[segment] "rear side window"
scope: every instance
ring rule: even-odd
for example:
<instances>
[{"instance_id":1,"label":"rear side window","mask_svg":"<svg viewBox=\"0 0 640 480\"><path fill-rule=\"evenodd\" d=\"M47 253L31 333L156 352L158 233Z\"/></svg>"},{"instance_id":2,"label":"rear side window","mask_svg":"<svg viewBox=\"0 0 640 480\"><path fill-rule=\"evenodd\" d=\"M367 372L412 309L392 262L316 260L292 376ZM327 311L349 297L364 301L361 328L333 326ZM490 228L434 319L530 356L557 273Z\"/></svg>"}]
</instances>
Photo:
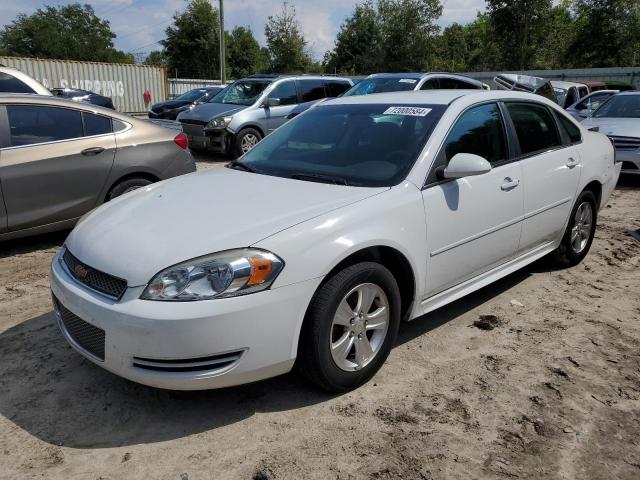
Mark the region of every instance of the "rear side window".
<instances>
[{"instance_id":1,"label":"rear side window","mask_svg":"<svg viewBox=\"0 0 640 480\"><path fill-rule=\"evenodd\" d=\"M285 81L279 85L269 94L269 98L276 98L280 100L280 105L292 105L298 103L297 97L297 93L294 81Z\"/></svg>"},{"instance_id":2,"label":"rear side window","mask_svg":"<svg viewBox=\"0 0 640 480\"><path fill-rule=\"evenodd\" d=\"M515 103L507 102L506 106L515 128L519 142L522 155L529 155L541 152L558 147L561 143L557 129L552 115L548 108L542 105L530 103Z\"/></svg>"},{"instance_id":3,"label":"rear side window","mask_svg":"<svg viewBox=\"0 0 640 480\"><path fill-rule=\"evenodd\" d=\"M26 84L20 80L9 74L0 72L0 92L17 93L36 93L33 89Z\"/></svg>"},{"instance_id":4,"label":"rear side window","mask_svg":"<svg viewBox=\"0 0 640 480\"><path fill-rule=\"evenodd\" d=\"M478 89L479 87L473 83L467 82L461 80L443 77L439 79L439 89Z\"/></svg>"},{"instance_id":5,"label":"rear side window","mask_svg":"<svg viewBox=\"0 0 640 480\"><path fill-rule=\"evenodd\" d=\"M570 120L561 114L557 114L558 120L559 118L560 123L566 132L572 144L581 142L581 133L579 128Z\"/></svg>"},{"instance_id":6,"label":"rear side window","mask_svg":"<svg viewBox=\"0 0 640 480\"><path fill-rule=\"evenodd\" d=\"M84 112L82 113L84 124L84 132L85 136L100 135L110 133L113 131L112 127L111 118L99 115Z\"/></svg>"},{"instance_id":7,"label":"rear side window","mask_svg":"<svg viewBox=\"0 0 640 480\"><path fill-rule=\"evenodd\" d=\"M310 79L308 80L299 80L298 83L299 90L302 98L302 102L307 102L321 99L326 97L323 81L319 80L314 80Z\"/></svg>"},{"instance_id":8,"label":"rear side window","mask_svg":"<svg viewBox=\"0 0 640 480\"><path fill-rule=\"evenodd\" d=\"M425 90L438 89L439 87L438 79L437 78L433 78L428 80L421 86L421 90Z\"/></svg>"},{"instance_id":9,"label":"rear side window","mask_svg":"<svg viewBox=\"0 0 640 480\"><path fill-rule=\"evenodd\" d=\"M497 104L493 103L471 108L462 115L455 125L445 141L445 151L447 163L458 153L467 153L479 155L494 165L508 158L507 151L506 137L501 114Z\"/></svg>"},{"instance_id":10,"label":"rear side window","mask_svg":"<svg viewBox=\"0 0 640 480\"><path fill-rule=\"evenodd\" d=\"M63 108L33 105L9 105L6 107L10 128L10 140L12 146L22 146L83 137L83 125L80 111Z\"/></svg>"},{"instance_id":11,"label":"rear side window","mask_svg":"<svg viewBox=\"0 0 640 480\"><path fill-rule=\"evenodd\" d=\"M327 92L327 96L332 97L337 97L352 87L348 82L344 81L328 81L325 85Z\"/></svg>"}]
</instances>

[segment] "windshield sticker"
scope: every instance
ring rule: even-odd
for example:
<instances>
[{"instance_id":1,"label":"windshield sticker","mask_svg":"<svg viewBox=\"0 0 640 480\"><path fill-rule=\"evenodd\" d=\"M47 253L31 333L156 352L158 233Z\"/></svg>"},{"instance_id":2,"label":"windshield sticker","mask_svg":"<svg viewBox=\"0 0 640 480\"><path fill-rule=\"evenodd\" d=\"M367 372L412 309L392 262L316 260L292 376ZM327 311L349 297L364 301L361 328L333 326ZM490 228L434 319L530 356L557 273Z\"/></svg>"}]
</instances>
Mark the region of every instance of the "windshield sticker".
<instances>
[{"instance_id":1,"label":"windshield sticker","mask_svg":"<svg viewBox=\"0 0 640 480\"><path fill-rule=\"evenodd\" d=\"M425 117L431 112L431 108L412 107L408 107L394 106L389 108L382 113L385 115L397 115L416 116Z\"/></svg>"},{"instance_id":2,"label":"windshield sticker","mask_svg":"<svg viewBox=\"0 0 640 480\"><path fill-rule=\"evenodd\" d=\"M413 84L417 82L417 80L415 79L401 79L400 78L399 83L408 83Z\"/></svg>"}]
</instances>

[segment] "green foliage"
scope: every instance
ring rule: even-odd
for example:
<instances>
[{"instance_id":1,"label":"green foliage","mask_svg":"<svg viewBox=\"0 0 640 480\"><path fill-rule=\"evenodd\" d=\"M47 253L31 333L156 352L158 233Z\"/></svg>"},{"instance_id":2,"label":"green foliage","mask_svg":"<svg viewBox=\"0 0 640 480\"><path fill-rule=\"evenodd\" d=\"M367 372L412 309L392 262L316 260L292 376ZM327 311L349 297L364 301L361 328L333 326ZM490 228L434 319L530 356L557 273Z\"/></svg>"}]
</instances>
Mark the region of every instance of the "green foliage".
<instances>
[{"instance_id":1,"label":"green foliage","mask_svg":"<svg viewBox=\"0 0 640 480\"><path fill-rule=\"evenodd\" d=\"M219 78L220 73L219 62L219 15L218 10L213 8L207 0L191 0L183 13L176 13L173 18L175 22L166 29L166 39L160 42L164 47L170 76L186 78L207 78L212 79Z\"/></svg>"},{"instance_id":2,"label":"green foliage","mask_svg":"<svg viewBox=\"0 0 640 480\"><path fill-rule=\"evenodd\" d=\"M109 22L98 18L90 5L75 3L62 6L44 6L31 15L21 14L0 32L0 51L6 55L87 61L126 63L133 63L133 56L114 48L113 41L116 35L111 31Z\"/></svg>"},{"instance_id":3,"label":"green foliage","mask_svg":"<svg viewBox=\"0 0 640 480\"><path fill-rule=\"evenodd\" d=\"M265 28L265 34L270 62L270 71L280 73L295 73L306 72L313 63L307 47L307 43L296 17L295 8L285 1L279 14L275 16L269 16Z\"/></svg>"},{"instance_id":4,"label":"green foliage","mask_svg":"<svg viewBox=\"0 0 640 480\"><path fill-rule=\"evenodd\" d=\"M265 49L261 48L250 29L243 27L235 27L231 33L225 31L226 59L226 64L229 70L228 74L230 78L240 78L250 75L254 73L267 71L269 67L269 61L268 54Z\"/></svg>"},{"instance_id":5,"label":"green foliage","mask_svg":"<svg viewBox=\"0 0 640 480\"><path fill-rule=\"evenodd\" d=\"M143 62L144 64L149 65L167 65L167 58L164 51L155 50L149 53Z\"/></svg>"}]
</instances>

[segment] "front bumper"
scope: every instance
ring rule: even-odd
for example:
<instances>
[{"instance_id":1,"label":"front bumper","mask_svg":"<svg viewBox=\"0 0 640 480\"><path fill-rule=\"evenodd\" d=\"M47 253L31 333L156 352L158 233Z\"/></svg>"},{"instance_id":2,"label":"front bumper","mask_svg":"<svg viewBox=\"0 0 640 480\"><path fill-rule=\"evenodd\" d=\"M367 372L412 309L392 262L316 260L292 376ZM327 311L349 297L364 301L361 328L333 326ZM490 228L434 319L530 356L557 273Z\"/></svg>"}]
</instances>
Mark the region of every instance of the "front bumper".
<instances>
[{"instance_id":1,"label":"front bumper","mask_svg":"<svg viewBox=\"0 0 640 480\"><path fill-rule=\"evenodd\" d=\"M233 140L233 135L226 130L206 130L203 125L192 124L188 123L182 123L183 132L187 135L190 146L198 149L207 150L216 153L228 153Z\"/></svg>"},{"instance_id":2,"label":"front bumper","mask_svg":"<svg viewBox=\"0 0 640 480\"><path fill-rule=\"evenodd\" d=\"M616 149L616 159L618 162L622 162L622 173L640 175L640 149Z\"/></svg>"},{"instance_id":3,"label":"front bumper","mask_svg":"<svg viewBox=\"0 0 640 480\"><path fill-rule=\"evenodd\" d=\"M73 278L59 260L60 254L56 254L52 262L51 277L52 294L62 308L56 309L62 332L72 347L91 361L112 372L133 381L154 387L179 390L211 389L247 383L283 374L292 368L296 357L298 336L307 307L320 281L316 279L241 297L193 302L166 302L139 300L143 287L129 287L119 302L87 289ZM60 315L62 309L92 326L104 331L104 361L93 355L72 338ZM222 368L197 369L204 359L223 357L227 353L235 357Z\"/></svg>"}]
</instances>

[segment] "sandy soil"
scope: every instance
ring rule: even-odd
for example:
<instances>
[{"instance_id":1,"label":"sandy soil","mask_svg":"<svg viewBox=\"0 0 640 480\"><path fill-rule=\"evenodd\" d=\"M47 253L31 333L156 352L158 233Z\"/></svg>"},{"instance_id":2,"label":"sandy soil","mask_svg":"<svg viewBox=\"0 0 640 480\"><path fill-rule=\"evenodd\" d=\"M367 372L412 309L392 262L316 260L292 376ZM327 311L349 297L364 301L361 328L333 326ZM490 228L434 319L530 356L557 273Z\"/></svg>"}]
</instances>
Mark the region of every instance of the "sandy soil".
<instances>
[{"instance_id":1,"label":"sandy soil","mask_svg":"<svg viewBox=\"0 0 640 480\"><path fill-rule=\"evenodd\" d=\"M54 325L47 277L50 258L63 242L65 233L0 244L0 478L95 479L396 479L530 478L535 479L640 479L640 242L624 235L626 231L640 228L640 182L616 190L609 207L602 210L594 246L583 264L569 270L555 270L544 260L464 299L401 327L399 342L384 368L370 383L349 394L334 396L318 393L293 374L244 387L216 391L178 393L151 389L120 379L87 362L67 346Z\"/></svg>"}]
</instances>

